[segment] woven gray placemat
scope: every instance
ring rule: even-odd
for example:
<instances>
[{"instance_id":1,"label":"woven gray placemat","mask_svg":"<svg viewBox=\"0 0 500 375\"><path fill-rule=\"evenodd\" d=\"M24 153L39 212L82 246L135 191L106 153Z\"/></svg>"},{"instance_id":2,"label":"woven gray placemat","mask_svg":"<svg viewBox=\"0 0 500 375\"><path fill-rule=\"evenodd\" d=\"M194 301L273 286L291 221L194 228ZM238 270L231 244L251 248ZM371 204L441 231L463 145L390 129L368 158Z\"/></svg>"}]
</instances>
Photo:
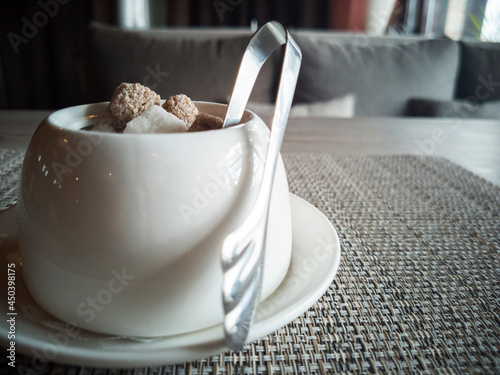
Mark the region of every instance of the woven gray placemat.
<instances>
[{"instance_id":1,"label":"woven gray placemat","mask_svg":"<svg viewBox=\"0 0 500 375\"><path fill-rule=\"evenodd\" d=\"M228 352L190 363L169 366L122 370L116 369L97 369L49 364L46 368L46 374L223 374L285 373L289 374L390 372L406 374L457 373L500 373L500 188L442 158L407 156L338 156L322 154L285 154L284 158L291 191L320 209L333 224L341 240L342 258L338 273L328 292L303 315L274 333L252 343L239 353ZM11 201L15 177L3 178L0 202ZM20 356L18 365L30 369L32 359ZM17 164L0 152L2 164ZM16 171L16 165L0 170ZM3 355L0 365L6 364Z\"/></svg>"},{"instance_id":2,"label":"woven gray placemat","mask_svg":"<svg viewBox=\"0 0 500 375\"><path fill-rule=\"evenodd\" d=\"M0 150L0 176L1 180L0 191L0 210L3 210L11 206L15 203L17 195L17 190L19 175L24 155L24 151L18 150Z\"/></svg>"}]
</instances>

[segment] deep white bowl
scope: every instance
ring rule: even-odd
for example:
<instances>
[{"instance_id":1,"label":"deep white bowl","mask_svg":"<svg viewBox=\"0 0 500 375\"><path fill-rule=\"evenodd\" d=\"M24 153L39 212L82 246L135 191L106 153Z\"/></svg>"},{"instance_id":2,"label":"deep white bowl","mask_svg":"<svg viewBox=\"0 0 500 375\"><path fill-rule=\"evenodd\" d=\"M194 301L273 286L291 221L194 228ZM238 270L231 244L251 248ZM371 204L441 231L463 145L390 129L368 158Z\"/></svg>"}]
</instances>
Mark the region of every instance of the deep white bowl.
<instances>
[{"instance_id":1,"label":"deep white bowl","mask_svg":"<svg viewBox=\"0 0 500 375\"><path fill-rule=\"evenodd\" d=\"M107 102L62 109L55 112L43 121L32 138L22 168L18 201L19 234L23 273L29 290L37 302L54 316L83 328L108 334L152 337L185 333L221 323L223 319L220 252L223 238L238 226L249 212L258 190L269 133L268 128L258 116L246 111L242 124L231 128L195 133L161 134L104 134L80 129L103 120ZM288 184L281 159L277 168L271 201L262 300L270 295L280 284L288 270L291 253L291 222ZM197 102L200 111L224 117L225 105Z\"/></svg>"}]
</instances>

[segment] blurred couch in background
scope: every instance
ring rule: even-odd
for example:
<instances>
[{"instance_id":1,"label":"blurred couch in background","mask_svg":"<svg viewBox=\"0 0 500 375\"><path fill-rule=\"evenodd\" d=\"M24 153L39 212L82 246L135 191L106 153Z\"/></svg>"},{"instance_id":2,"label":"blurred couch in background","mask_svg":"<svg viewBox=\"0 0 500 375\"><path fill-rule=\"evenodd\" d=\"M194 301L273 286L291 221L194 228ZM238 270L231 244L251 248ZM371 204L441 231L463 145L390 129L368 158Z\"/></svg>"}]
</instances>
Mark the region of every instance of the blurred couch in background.
<instances>
[{"instance_id":1,"label":"blurred couch in background","mask_svg":"<svg viewBox=\"0 0 500 375\"><path fill-rule=\"evenodd\" d=\"M459 42L446 38L433 39L411 36L373 36L323 31L302 31L292 32L303 53L303 61L295 95L292 116L305 116L309 115L335 117L370 116L427 116L477 118L500 118L500 43ZM121 82L140 82L156 90L163 98L183 92L195 100L223 102L228 101L242 54L251 35L248 29L226 29L180 28L149 30L130 30L94 23L90 27L85 65L87 101L106 101ZM248 106L263 115L272 113L275 92L277 87L281 59L276 55L266 65L259 77Z\"/></svg>"}]
</instances>

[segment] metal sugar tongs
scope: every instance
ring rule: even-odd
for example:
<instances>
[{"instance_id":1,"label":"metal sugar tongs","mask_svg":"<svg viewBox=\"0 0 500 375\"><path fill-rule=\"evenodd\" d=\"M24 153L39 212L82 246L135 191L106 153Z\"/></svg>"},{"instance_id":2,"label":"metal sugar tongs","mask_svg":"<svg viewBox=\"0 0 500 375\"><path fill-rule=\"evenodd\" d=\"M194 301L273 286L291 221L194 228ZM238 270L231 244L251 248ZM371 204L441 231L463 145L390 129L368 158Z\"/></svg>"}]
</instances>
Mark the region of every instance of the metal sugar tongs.
<instances>
[{"instance_id":1,"label":"metal sugar tongs","mask_svg":"<svg viewBox=\"0 0 500 375\"><path fill-rule=\"evenodd\" d=\"M284 45L284 54L280 79L271 126L271 130L260 188L253 208L240 227L227 236L223 243L221 256L223 269L223 302L225 315L224 326L226 343L233 350L240 350L246 342L259 301L263 276L263 270L269 206L275 171L299 72L302 58L301 51L287 30L278 22L272 21L261 27L252 37L244 53L228 107L223 127L233 126L240 122L258 74L266 60L275 50Z\"/></svg>"}]
</instances>

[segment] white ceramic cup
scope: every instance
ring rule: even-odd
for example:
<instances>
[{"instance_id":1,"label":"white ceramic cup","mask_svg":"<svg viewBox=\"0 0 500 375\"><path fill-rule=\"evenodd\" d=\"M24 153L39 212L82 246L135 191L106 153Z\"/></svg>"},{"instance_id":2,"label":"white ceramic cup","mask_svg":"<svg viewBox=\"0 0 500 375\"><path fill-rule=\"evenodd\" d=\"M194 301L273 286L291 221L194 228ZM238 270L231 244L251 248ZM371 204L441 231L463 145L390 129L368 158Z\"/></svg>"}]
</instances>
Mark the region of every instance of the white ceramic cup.
<instances>
[{"instance_id":1,"label":"white ceramic cup","mask_svg":"<svg viewBox=\"0 0 500 375\"><path fill-rule=\"evenodd\" d=\"M268 128L259 117L249 111L245 112L242 125L213 131L170 134L117 134L86 131L81 128L103 120L107 102L62 109L55 112L43 121L32 138L22 168L18 201L19 235L23 274L30 293L42 307L57 318L83 328L108 334L149 337L179 334L223 323L221 248L223 238L238 226L249 212L258 190L269 134ZM280 284L288 270L291 254L291 220L288 185L281 159L277 168L271 201L266 250L262 299L270 295ZM198 102L199 111L224 117L226 105Z\"/></svg>"}]
</instances>

